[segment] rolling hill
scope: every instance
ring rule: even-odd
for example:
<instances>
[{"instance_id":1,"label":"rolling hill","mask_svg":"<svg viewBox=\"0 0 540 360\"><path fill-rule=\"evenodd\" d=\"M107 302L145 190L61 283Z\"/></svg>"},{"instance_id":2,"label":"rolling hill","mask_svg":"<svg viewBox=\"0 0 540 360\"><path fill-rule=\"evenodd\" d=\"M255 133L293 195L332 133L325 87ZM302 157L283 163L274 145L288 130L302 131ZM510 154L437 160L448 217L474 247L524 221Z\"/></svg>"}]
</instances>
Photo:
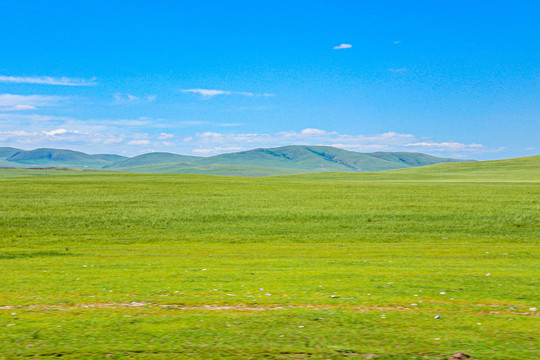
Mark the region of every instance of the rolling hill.
<instances>
[{"instance_id":1,"label":"rolling hill","mask_svg":"<svg viewBox=\"0 0 540 360\"><path fill-rule=\"evenodd\" d=\"M43 148L28 151L24 150L9 148L0 148L0 159L3 160L2 166L21 167L63 167L84 168L99 169L127 158L122 156L110 154L105 154L89 155L85 153L71 150Z\"/></svg>"},{"instance_id":2,"label":"rolling hill","mask_svg":"<svg viewBox=\"0 0 540 360\"><path fill-rule=\"evenodd\" d=\"M499 160L481 161L462 163L443 163L426 166L393 170L381 172L360 174L356 173L321 173L303 174L297 175L299 179L305 179L309 178L323 180L366 181L449 181L456 182L460 181L469 182L503 182L507 181L512 182L518 181L523 182L540 182L540 155L525 157Z\"/></svg>"},{"instance_id":3,"label":"rolling hill","mask_svg":"<svg viewBox=\"0 0 540 360\"><path fill-rule=\"evenodd\" d=\"M344 171L375 171L406 167L404 165L373 157L367 154L353 152L332 147L320 146L287 146L275 148L258 149L228 154L224 154L202 159L196 163L201 164L241 165L260 166L303 170L311 172Z\"/></svg>"},{"instance_id":4,"label":"rolling hill","mask_svg":"<svg viewBox=\"0 0 540 360\"><path fill-rule=\"evenodd\" d=\"M381 159L393 162L404 165L404 167L410 167L423 166L437 164L441 163L458 162L463 162L462 160L458 160L449 158L442 158L420 153L406 152L375 152L368 155Z\"/></svg>"},{"instance_id":5,"label":"rolling hill","mask_svg":"<svg viewBox=\"0 0 540 360\"><path fill-rule=\"evenodd\" d=\"M147 173L184 173L257 176L322 172L373 172L422 166L446 162L463 162L464 160L441 158L419 153L392 152L360 153L327 146L311 146L294 145L274 148L261 148L252 150L206 157L189 156L162 152L148 153L129 158L117 155L104 154L90 155L78 151L42 148L28 151L11 148L0 148L0 167L64 167L98 169L111 169L125 171Z\"/></svg>"},{"instance_id":6,"label":"rolling hill","mask_svg":"<svg viewBox=\"0 0 540 360\"><path fill-rule=\"evenodd\" d=\"M291 180L355 181L423 182L540 182L540 155L500 160L478 161L463 163L446 163L376 172L316 172L308 173L304 170L269 167L230 165L198 165L186 163L168 163L156 165L133 167L131 172L143 173L225 175L250 176L288 175ZM14 169L5 169L12 163L0 160L0 178L5 177L55 174L59 175L76 174L100 174L104 170L56 168L49 170ZM108 174L125 174L125 170L107 170Z\"/></svg>"},{"instance_id":7,"label":"rolling hill","mask_svg":"<svg viewBox=\"0 0 540 360\"><path fill-rule=\"evenodd\" d=\"M22 150L14 148L8 147L0 147L0 159L4 159L3 160L9 157L18 152L22 151Z\"/></svg>"},{"instance_id":8,"label":"rolling hill","mask_svg":"<svg viewBox=\"0 0 540 360\"><path fill-rule=\"evenodd\" d=\"M350 151L328 146L307 146L296 145L273 148L263 148L208 157L203 157L191 159L186 162L178 163L144 164L138 160L137 166L123 166L122 164L130 164L128 160L110 167L116 169L136 172L217 174L226 175L266 175L293 174L311 172L371 172L427 165L444 162L462 162L463 160L441 158L419 153L402 153L398 152L369 154Z\"/></svg>"},{"instance_id":9,"label":"rolling hill","mask_svg":"<svg viewBox=\"0 0 540 360\"><path fill-rule=\"evenodd\" d=\"M162 152L154 152L140 155L122 160L110 165L106 166L105 168L115 169L128 168L142 166L149 166L167 163L182 163L191 162L200 159L200 157L194 156L181 155L172 153Z\"/></svg>"},{"instance_id":10,"label":"rolling hill","mask_svg":"<svg viewBox=\"0 0 540 360\"><path fill-rule=\"evenodd\" d=\"M540 155L508 159L475 162L454 164L444 163L412 169L406 169L407 176L420 178L428 180L433 179L473 180L476 181L505 181L503 180L513 181L517 179L535 181L540 181ZM399 176L406 171L404 169L388 172Z\"/></svg>"}]
</instances>

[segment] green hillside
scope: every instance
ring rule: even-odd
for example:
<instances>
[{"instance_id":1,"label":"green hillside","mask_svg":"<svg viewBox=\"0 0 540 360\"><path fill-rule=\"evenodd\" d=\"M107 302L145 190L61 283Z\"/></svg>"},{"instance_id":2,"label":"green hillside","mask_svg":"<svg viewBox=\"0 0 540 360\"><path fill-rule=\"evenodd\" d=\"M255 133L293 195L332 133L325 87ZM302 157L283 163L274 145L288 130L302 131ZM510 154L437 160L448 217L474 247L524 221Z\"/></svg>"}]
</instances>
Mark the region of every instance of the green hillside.
<instances>
[{"instance_id":1,"label":"green hillside","mask_svg":"<svg viewBox=\"0 0 540 360\"><path fill-rule=\"evenodd\" d=\"M193 156L181 155L172 153L160 152L149 153L140 155L122 160L108 166L106 167L113 169L125 168L141 166L148 166L169 163L191 162L200 158L201 157Z\"/></svg>"},{"instance_id":2,"label":"green hillside","mask_svg":"<svg viewBox=\"0 0 540 360\"><path fill-rule=\"evenodd\" d=\"M369 154L350 151L328 146L304 146L296 145L273 148L258 149L203 158L194 161L195 164L205 164L238 165L302 170L306 172L372 172L431 164L449 161L463 161L452 159L440 158L418 153L379 153Z\"/></svg>"},{"instance_id":3,"label":"green hillside","mask_svg":"<svg viewBox=\"0 0 540 360\"><path fill-rule=\"evenodd\" d=\"M15 166L11 163L7 161L0 159L0 167L17 167Z\"/></svg>"},{"instance_id":4,"label":"green hillside","mask_svg":"<svg viewBox=\"0 0 540 360\"><path fill-rule=\"evenodd\" d=\"M24 150L8 147L0 147L0 159L5 159L9 157L18 152L22 151Z\"/></svg>"},{"instance_id":5,"label":"green hillside","mask_svg":"<svg viewBox=\"0 0 540 360\"><path fill-rule=\"evenodd\" d=\"M469 161L436 157L419 153L393 152L359 153L327 146L285 146L276 148L258 149L209 157L199 157L157 152L140 155L132 158L106 154L90 155L77 151L54 149L39 149L28 151L11 148L0 148L0 167L61 167L116 170L141 173L229 175L234 176L261 176L306 174L297 176L306 178L352 180L422 180L501 181L505 179L513 180L534 181L540 179L540 155L520 158L488 161Z\"/></svg>"},{"instance_id":6,"label":"green hillside","mask_svg":"<svg viewBox=\"0 0 540 360\"><path fill-rule=\"evenodd\" d=\"M229 154L224 154L202 159L197 162L201 164L213 164L246 165L282 168L299 169L314 172L339 171L361 171L364 169L371 171L376 171L382 169L396 168L403 167L384 160L376 159L368 155L325 146L285 146L283 147L251 150Z\"/></svg>"},{"instance_id":7,"label":"green hillside","mask_svg":"<svg viewBox=\"0 0 540 360\"><path fill-rule=\"evenodd\" d=\"M306 173L301 169L232 165L210 164L206 165L186 164L163 164L159 166L145 166L130 168L129 171L144 173L154 172L159 173L175 173L221 175L250 176L288 175L298 174L297 177L319 179L352 180L364 180L369 181L373 180L390 181L398 180L407 181L412 180L416 181L420 180L449 181L540 181L540 155L535 156L500 160L445 163L384 171L368 173L348 172L320 172ZM426 156L425 161L429 161L430 155L418 154Z\"/></svg>"},{"instance_id":8,"label":"green hillside","mask_svg":"<svg viewBox=\"0 0 540 360\"><path fill-rule=\"evenodd\" d=\"M365 174L351 174L335 173L311 174L297 175L301 178L346 180L369 181L373 180L390 181L486 181L540 181L540 155L534 156L501 160L481 161L462 163L444 163L413 168L402 169Z\"/></svg>"},{"instance_id":9,"label":"green hillside","mask_svg":"<svg viewBox=\"0 0 540 360\"><path fill-rule=\"evenodd\" d=\"M159 173L181 173L260 176L319 172L374 172L427 165L444 162L456 162L461 160L435 157L426 154L397 152L391 153L360 153L327 146L312 146L293 145L274 148L263 148L208 157L189 156L163 152L148 153L130 158L107 154L90 155L77 151L45 148L28 151L11 148L0 148L0 166L7 167L62 167L100 169L111 169L134 172Z\"/></svg>"},{"instance_id":10,"label":"green hillside","mask_svg":"<svg viewBox=\"0 0 540 360\"><path fill-rule=\"evenodd\" d=\"M190 174L213 175L240 176L266 176L279 175L298 174L305 173L305 170L260 166L231 165L223 164L211 164L201 165L186 163L170 163L166 164L145 166L139 166L117 169L119 170L139 173L172 174Z\"/></svg>"},{"instance_id":11,"label":"green hillside","mask_svg":"<svg viewBox=\"0 0 540 360\"><path fill-rule=\"evenodd\" d=\"M397 163L401 163L408 167L421 166L437 164L441 163L460 162L469 162L472 160L464 160L448 158L442 158L420 153L412 152L375 152L368 155L378 158Z\"/></svg>"},{"instance_id":12,"label":"green hillside","mask_svg":"<svg viewBox=\"0 0 540 360\"><path fill-rule=\"evenodd\" d=\"M389 172L396 176L401 176L403 172L407 176L427 179L436 179L441 180L448 179L477 180L488 181L492 180L505 181L503 180L513 181L518 179L523 180L540 181L540 155L534 156L500 160L463 163L449 163L433 165L420 168L406 169L407 172L400 170Z\"/></svg>"},{"instance_id":13,"label":"green hillside","mask_svg":"<svg viewBox=\"0 0 540 360\"><path fill-rule=\"evenodd\" d=\"M120 174L123 172L115 171L108 171L92 169L85 169L63 168L60 167L56 168L0 168L0 178L20 177L39 176L45 177L53 175L101 175Z\"/></svg>"},{"instance_id":14,"label":"green hillside","mask_svg":"<svg viewBox=\"0 0 540 360\"><path fill-rule=\"evenodd\" d=\"M120 173L124 171L143 173L168 174L185 174L251 176L287 175L291 179L306 180L367 181L447 181L505 182L509 181L520 182L540 182L540 155L535 156L510 159L461 163L445 163L419 167L368 173L340 172L308 173L301 169L297 169L215 164L201 165L186 163L172 163L149 166L140 166L115 170L113 173ZM0 177L32 175L70 174L111 173L111 169L103 170L86 170L81 173L81 170L49 169L47 173L39 170L13 169L0 169ZM0 166L6 167L12 163L0 160Z\"/></svg>"},{"instance_id":15,"label":"green hillside","mask_svg":"<svg viewBox=\"0 0 540 360\"><path fill-rule=\"evenodd\" d=\"M95 159L103 160L108 162L115 163L116 163L125 159L127 159L127 157L114 154L96 154L92 155L88 155L90 158Z\"/></svg>"},{"instance_id":16,"label":"green hillside","mask_svg":"<svg viewBox=\"0 0 540 360\"><path fill-rule=\"evenodd\" d=\"M169 153L151 153L141 155L107 166L107 168L133 172L148 173L181 173L250 176L259 176L321 172L372 172L426 165L449 161L464 161L453 159L441 158L419 153L375 153L371 154L354 152L328 146L309 146L294 145L274 148L263 148L208 157L200 157L180 155Z\"/></svg>"},{"instance_id":17,"label":"green hillside","mask_svg":"<svg viewBox=\"0 0 540 360\"><path fill-rule=\"evenodd\" d=\"M122 156L106 154L90 155L80 152L71 150L61 149L40 148L28 151L20 150L12 154L4 159L14 167L65 167L88 168L98 169L126 158Z\"/></svg>"}]
</instances>

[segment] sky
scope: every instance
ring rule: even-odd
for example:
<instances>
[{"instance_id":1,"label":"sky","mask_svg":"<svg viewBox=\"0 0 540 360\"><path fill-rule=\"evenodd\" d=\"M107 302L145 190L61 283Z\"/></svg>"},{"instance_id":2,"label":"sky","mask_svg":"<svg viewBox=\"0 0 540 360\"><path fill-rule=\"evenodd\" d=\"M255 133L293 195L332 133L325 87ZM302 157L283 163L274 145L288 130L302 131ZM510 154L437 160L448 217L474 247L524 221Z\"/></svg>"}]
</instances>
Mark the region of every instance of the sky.
<instances>
[{"instance_id":1,"label":"sky","mask_svg":"<svg viewBox=\"0 0 540 360\"><path fill-rule=\"evenodd\" d=\"M129 156L156 151L205 156L264 147L291 145L328 145L359 152L390 151L422 152L438 156L487 160L540 154L540 1L436 1L291 0L225 1L135 1L54 1L0 0L0 145L28 150L43 147L72 149L89 153L112 153Z\"/></svg>"}]
</instances>

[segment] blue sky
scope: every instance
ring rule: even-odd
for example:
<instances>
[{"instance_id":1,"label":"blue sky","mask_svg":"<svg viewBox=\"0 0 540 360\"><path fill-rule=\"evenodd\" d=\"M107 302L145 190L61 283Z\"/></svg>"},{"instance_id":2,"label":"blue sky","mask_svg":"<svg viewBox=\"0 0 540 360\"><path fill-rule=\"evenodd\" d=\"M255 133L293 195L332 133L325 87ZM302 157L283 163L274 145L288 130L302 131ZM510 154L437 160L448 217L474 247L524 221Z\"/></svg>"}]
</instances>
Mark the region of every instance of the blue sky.
<instances>
[{"instance_id":1,"label":"blue sky","mask_svg":"<svg viewBox=\"0 0 540 360\"><path fill-rule=\"evenodd\" d=\"M17 1L2 1L0 16L0 145L28 149L43 147L67 148L93 153L112 153L133 155L156 150L203 156L246 149L295 144L331 145L354 151L417 151L435 155L481 159L495 159L540 154L540 3L536 1L192 1Z\"/></svg>"}]
</instances>

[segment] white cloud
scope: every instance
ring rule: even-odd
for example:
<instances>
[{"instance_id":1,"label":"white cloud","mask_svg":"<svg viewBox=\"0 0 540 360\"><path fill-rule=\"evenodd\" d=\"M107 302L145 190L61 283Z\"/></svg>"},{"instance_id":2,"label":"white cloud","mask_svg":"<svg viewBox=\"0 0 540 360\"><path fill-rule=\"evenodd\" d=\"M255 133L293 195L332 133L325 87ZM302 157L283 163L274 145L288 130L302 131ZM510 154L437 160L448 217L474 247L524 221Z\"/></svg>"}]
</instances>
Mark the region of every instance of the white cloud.
<instances>
[{"instance_id":1,"label":"white cloud","mask_svg":"<svg viewBox=\"0 0 540 360\"><path fill-rule=\"evenodd\" d=\"M347 49L352 48L352 45L350 44L341 44L338 46L333 47L333 49Z\"/></svg>"},{"instance_id":2,"label":"white cloud","mask_svg":"<svg viewBox=\"0 0 540 360\"><path fill-rule=\"evenodd\" d=\"M244 124L238 123L217 123L219 124L215 124L215 126L222 127L234 127L241 126Z\"/></svg>"},{"instance_id":3,"label":"white cloud","mask_svg":"<svg viewBox=\"0 0 540 360\"><path fill-rule=\"evenodd\" d=\"M380 144L347 144L335 143L337 144L333 144L329 145L331 146L348 150L353 151L364 152L368 152L383 151L386 149L386 145Z\"/></svg>"},{"instance_id":4,"label":"white cloud","mask_svg":"<svg viewBox=\"0 0 540 360\"><path fill-rule=\"evenodd\" d=\"M24 95L4 94L0 94L0 111L12 111L33 110L39 107L52 106L57 106L67 99L66 97L55 96L45 95Z\"/></svg>"},{"instance_id":5,"label":"white cloud","mask_svg":"<svg viewBox=\"0 0 540 360\"><path fill-rule=\"evenodd\" d=\"M180 121L178 122L175 123L182 126L196 126L205 124L209 123L206 121Z\"/></svg>"},{"instance_id":6,"label":"white cloud","mask_svg":"<svg viewBox=\"0 0 540 360\"><path fill-rule=\"evenodd\" d=\"M4 111L16 111L33 110L37 109L37 107L32 105L18 104L15 105L10 107L0 107L1 110Z\"/></svg>"},{"instance_id":7,"label":"white cloud","mask_svg":"<svg viewBox=\"0 0 540 360\"><path fill-rule=\"evenodd\" d=\"M34 77L4 76L0 74L0 82L14 83L31 84L57 85L66 86L92 86L97 84L96 78L87 79L83 79L63 77L58 78L46 76Z\"/></svg>"},{"instance_id":8,"label":"white cloud","mask_svg":"<svg viewBox=\"0 0 540 360\"><path fill-rule=\"evenodd\" d=\"M112 138L112 136L108 134L96 133L87 133L76 130L68 130L64 128L49 130L51 131L43 130L22 131L18 130L0 132L0 141L1 141L9 146L16 146L19 144L25 144L36 147L47 147L56 146L69 147L73 144L107 143L106 140Z\"/></svg>"},{"instance_id":9,"label":"white cloud","mask_svg":"<svg viewBox=\"0 0 540 360\"><path fill-rule=\"evenodd\" d=\"M223 134L212 132L204 132L199 135L200 138L212 138L214 139L219 138L223 138L224 136Z\"/></svg>"},{"instance_id":10,"label":"white cloud","mask_svg":"<svg viewBox=\"0 0 540 360\"><path fill-rule=\"evenodd\" d=\"M117 136L110 136L101 140L102 143L107 145L112 144L118 144L123 142L124 141L123 137Z\"/></svg>"},{"instance_id":11,"label":"white cloud","mask_svg":"<svg viewBox=\"0 0 540 360\"><path fill-rule=\"evenodd\" d=\"M205 148L195 149L191 152L198 154L208 154L220 152L231 152L244 150L246 149L242 147L238 147L233 146L229 147L216 147L204 149Z\"/></svg>"},{"instance_id":12,"label":"white cloud","mask_svg":"<svg viewBox=\"0 0 540 360\"><path fill-rule=\"evenodd\" d=\"M464 144L456 142L442 142L438 143L430 141L426 142L420 142L405 144L404 147L415 147L433 150L442 151L476 151L484 149L485 147L484 145L472 143L473 144Z\"/></svg>"},{"instance_id":13,"label":"white cloud","mask_svg":"<svg viewBox=\"0 0 540 360\"><path fill-rule=\"evenodd\" d=\"M165 133L160 133L158 137L159 140L164 140L169 139L174 137L174 135L173 134Z\"/></svg>"},{"instance_id":14,"label":"white cloud","mask_svg":"<svg viewBox=\"0 0 540 360\"><path fill-rule=\"evenodd\" d=\"M275 96L275 94L266 93L260 94L249 92L228 91L224 90L206 89L194 88L196 89L182 89L181 92L186 93L193 93L201 95L205 97L211 97L221 95L232 95L253 96L261 96L268 97Z\"/></svg>"},{"instance_id":15,"label":"white cloud","mask_svg":"<svg viewBox=\"0 0 540 360\"><path fill-rule=\"evenodd\" d=\"M336 134L336 132L326 132L328 131L312 128L308 128L301 130L300 134L305 135L329 135Z\"/></svg>"},{"instance_id":16,"label":"white cloud","mask_svg":"<svg viewBox=\"0 0 540 360\"><path fill-rule=\"evenodd\" d=\"M126 124L131 122L131 120L83 120L66 117L32 114L6 113L0 113L0 143L4 146L18 147L24 145L28 148L47 147L62 147L84 151L95 152L95 148L103 152L120 153L128 142L134 140L144 140L147 134L134 134ZM120 123L111 124L116 121ZM159 135L155 135L156 140Z\"/></svg>"},{"instance_id":17,"label":"white cloud","mask_svg":"<svg viewBox=\"0 0 540 360\"><path fill-rule=\"evenodd\" d=\"M155 101L157 97L156 95L148 95L141 97L130 94L116 93L114 95L113 93L114 100L112 104L115 105L119 105L137 103L147 103Z\"/></svg>"},{"instance_id":18,"label":"white cloud","mask_svg":"<svg viewBox=\"0 0 540 360\"><path fill-rule=\"evenodd\" d=\"M54 129L56 130L48 131L43 131L44 134L48 136L54 136L56 135L68 133L68 130L64 129ZM74 131L74 133L79 133L76 131Z\"/></svg>"},{"instance_id":19,"label":"white cloud","mask_svg":"<svg viewBox=\"0 0 540 360\"><path fill-rule=\"evenodd\" d=\"M404 134L393 132L388 132L380 134L365 135L363 134L353 135L313 128L307 128L299 131L284 131L270 134L264 133L226 133L208 132L198 133L189 138L189 143L199 147L192 151L198 153L210 154L223 152L225 148L243 148L272 147L296 144L332 146L354 151L366 152L383 151L425 151L442 155L446 152L456 156L461 153L477 154L495 151L500 151L500 149L490 149L480 144L464 144L456 142L435 142L428 138L420 138L411 134Z\"/></svg>"},{"instance_id":20,"label":"white cloud","mask_svg":"<svg viewBox=\"0 0 540 360\"><path fill-rule=\"evenodd\" d=\"M182 89L181 91L185 93L194 93L206 96L226 95L230 95L232 93L229 91L218 90L204 89Z\"/></svg>"},{"instance_id":21,"label":"white cloud","mask_svg":"<svg viewBox=\"0 0 540 360\"><path fill-rule=\"evenodd\" d=\"M5 112L3 113L0 112L0 121L3 120L9 122L52 122L71 121L74 119L69 117L55 116L35 114L26 114Z\"/></svg>"},{"instance_id":22,"label":"white cloud","mask_svg":"<svg viewBox=\"0 0 540 360\"><path fill-rule=\"evenodd\" d=\"M362 152L385 151L409 151L424 152L446 157L473 157L477 154L485 154L504 150L500 148L492 148L476 143L462 143L445 139L438 139L394 132L374 134L349 134L317 128L307 128L269 133L255 132L236 132L231 128L222 128L223 132L218 130L189 133L185 125L179 126L173 122L147 118L125 119L79 119L67 117L11 112L0 112L0 142L2 146L25 147L64 147L88 152L115 153L147 151L150 147L159 151L170 151L180 153L190 153L211 155L220 153L265 147L275 147L289 145L316 145L333 146L349 150Z\"/></svg>"},{"instance_id":23,"label":"white cloud","mask_svg":"<svg viewBox=\"0 0 540 360\"><path fill-rule=\"evenodd\" d=\"M398 73L407 71L408 70L404 67L402 68L393 68L387 69L391 72Z\"/></svg>"},{"instance_id":24,"label":"white cloud","mask_svg":"<svg viewBox=\"0 0 540 360\"><path fill-rule=\"evenodd\" d=\"M35 133L22 130L18 130L14 131L4 131L0 132L0 139L5 139L8 137L19 137L30 136L34 134L36 134Z\"/></svg>"}]
</instances>

